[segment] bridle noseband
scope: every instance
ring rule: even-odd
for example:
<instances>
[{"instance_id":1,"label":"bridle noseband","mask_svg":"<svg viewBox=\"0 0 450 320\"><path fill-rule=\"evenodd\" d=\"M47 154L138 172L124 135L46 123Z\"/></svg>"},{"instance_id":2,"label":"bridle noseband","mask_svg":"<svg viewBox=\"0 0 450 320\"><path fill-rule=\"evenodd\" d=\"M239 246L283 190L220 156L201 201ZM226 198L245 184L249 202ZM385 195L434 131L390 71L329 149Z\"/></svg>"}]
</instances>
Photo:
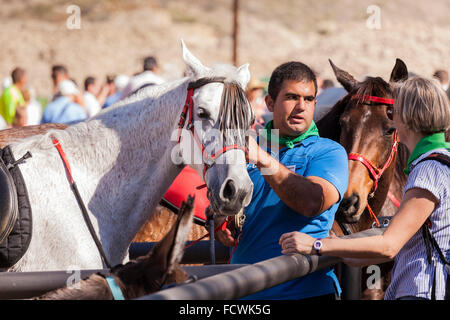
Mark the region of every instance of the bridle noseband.
<instances>
[{"instance_id":1,"label":"bridle noseband","mask_svg":"<svg viewBox=\"0 0 450 320\"><path fill-rule=\"evenodd\" d=\"M399 139L397 130L394 130L393 143L389 156L384 165L380 168L376 167L372 162L362 155L358 153L351 153L347 156L349 160L358 161L362 163L366 167L369 172L370 176L373 181L373 185L369 197L373 197L376 190L378 186L378 183L382 175L385 171L391 164L396 155L398 148ZM369 101L383 104L391 106L394 104L395 100L373 96L363 95L365 96L357 95L353 95L351 99L353 100L358 99L362 99L364 102ZM379 226L379 221L367 202L367 207L370 214L375 222Z\"/></svg>"},{"instance_id":2,"label":"bridle noseband","mask_svg":"<svg viewBox=\"0 0 450 320\"><path fill-rule=\"evenodd\" d=\"M189 83L188 87L186 100L178 123L178 144L180 143L182 131L185 126L186 125L186 129L191 131L193 137L202 152L203 165L203 180L206 181L206 171L214 165L219 157L228 151L236 149L241 150L247 155L247 147L236 144L225 146L216 152L211 154L208 154L204 145L200 140L195 130L193 121L194 109L194 99L193 101L194 90L210 83L225 83L225 77L215 77L213 78L201 78L196 81ZM225 87L222 96L222 102L225 92ZM206 188L206 184L201 186ZM188 120L186 124L186 119Z\"/></svg>"}]
</instances>

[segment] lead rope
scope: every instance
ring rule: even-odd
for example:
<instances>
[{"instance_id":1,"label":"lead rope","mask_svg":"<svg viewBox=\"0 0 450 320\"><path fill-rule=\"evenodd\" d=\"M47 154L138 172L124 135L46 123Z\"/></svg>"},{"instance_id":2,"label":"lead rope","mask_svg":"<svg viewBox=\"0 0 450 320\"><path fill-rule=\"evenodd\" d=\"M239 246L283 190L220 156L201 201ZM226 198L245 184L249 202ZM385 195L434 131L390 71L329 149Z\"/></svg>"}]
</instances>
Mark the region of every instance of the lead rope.
<instances>
[{"instance_id":1,"label":"lead rope","mask_svg":"<svg viewBox=\"0 0 450 320\"><path fill-rule=\"evenodd\" d=\"M87 211L83 201L80 195L76 184L73 178L70 166L66 155L61 146L60 142L55 138L51 140L58 151L66 169L69 181L72 191L73 191L78 204L82 212L85 221L91 235L93 239L104 262L108 269L111 269L111 265L108 259L98 238Z\"/></svg>"}]
</instances>

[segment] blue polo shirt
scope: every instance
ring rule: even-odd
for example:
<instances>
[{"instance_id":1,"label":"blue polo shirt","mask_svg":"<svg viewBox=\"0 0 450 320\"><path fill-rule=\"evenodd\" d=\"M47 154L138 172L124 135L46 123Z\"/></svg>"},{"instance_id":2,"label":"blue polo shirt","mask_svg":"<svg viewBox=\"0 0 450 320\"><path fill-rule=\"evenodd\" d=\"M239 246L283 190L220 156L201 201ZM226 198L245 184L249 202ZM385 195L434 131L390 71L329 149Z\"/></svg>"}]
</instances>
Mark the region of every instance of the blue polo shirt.
<instances>
[{"instance_id":1,"label":"blue polo shirt","mask_svg":"<svg viewBox=\"0 0 450 320\"><path fill-rule=\"evenodd\" d=\"M339 144L329 139L312 136L295 145L293 149L283 148L278 155L270 153L281 163L291 170L302 176L317 176L325 179L335 186L339 193L341 200L322 213L312 218L305 217L286 206L265 180L255 165L249 164L247 168L250 177L254 185L252 200L244 210L246 218L239 243L231 259L231 263L238 264L251 264L282 255L280 246L278 242L282 234L294 231L306 233L316 238L324 238L328 236L333 223L336 211L348 186L348 162L346 150ZM243 299L299 299L335 293L335 285L340 295L341 290L336 276L332 268L326 268L303 277L282 284L246 297Z\"/></svg>"}]
</instances>

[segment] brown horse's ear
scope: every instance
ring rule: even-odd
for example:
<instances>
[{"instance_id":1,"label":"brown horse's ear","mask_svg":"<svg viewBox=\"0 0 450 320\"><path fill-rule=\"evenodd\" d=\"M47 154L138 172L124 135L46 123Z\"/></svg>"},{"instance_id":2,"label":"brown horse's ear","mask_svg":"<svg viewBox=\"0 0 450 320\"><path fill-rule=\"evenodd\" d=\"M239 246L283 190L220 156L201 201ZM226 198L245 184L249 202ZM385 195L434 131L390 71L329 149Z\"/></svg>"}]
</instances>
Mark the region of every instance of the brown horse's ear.
<instances>
[{"instance_id":1,"label":"brown horse's ear","mask_svg":"<svg viewBox=\"0 0 450 320\"><path fill-rule=\"evenodd\" d=\"M348 91L346 92L350 92L357 86L358 82L354 77L347 72L339 68L329 59L329 62L337 79L342 86Z\"/></svg>"},{"instance_id":2,"label":"brown horse's ear","mask_svg":"<svg viewBox=\"0 0 450 320\"><path fill-rule=\"evenodd\" d=\"M185 243L191 229L193 219L194 197L188 196L186 202L183 202L179 211L177 219L173 226L163 239L156 245L146 258L145 269L145 276L148 282L154 284L163 285L168 275L178 268L184 253Z\"/></svg>"},{"instance_id":3,"label":"brown horse's ear","mask_svg":"<svg viewBox=\"0 0 450 320\"><path fill-rule=\"evenodd\" d=\"M404 81L408 79L408 72L406 64L400 59L398 58L397 57L395 65L391 73L390 80L390 82L395 82Z\"/></svg>"}]
</instances>

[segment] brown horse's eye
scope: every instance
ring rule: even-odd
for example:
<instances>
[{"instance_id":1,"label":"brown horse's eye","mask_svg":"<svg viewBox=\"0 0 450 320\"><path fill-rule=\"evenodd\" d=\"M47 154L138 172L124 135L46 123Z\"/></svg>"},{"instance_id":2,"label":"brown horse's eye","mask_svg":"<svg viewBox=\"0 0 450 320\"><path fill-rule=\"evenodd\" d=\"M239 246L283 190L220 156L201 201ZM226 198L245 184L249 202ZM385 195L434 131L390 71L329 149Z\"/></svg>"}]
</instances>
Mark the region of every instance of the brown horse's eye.
<instances>
[{"instance_id":1,"label":"brown horse's eye","mask_svg":"<svg viewBox=\"0 0 450 320\"><path fill-rule=\"evenodd\" d=\"M387 106L386 110L386 114L388 118L388 119L392 121L393 119L393 106L391 105L389 106Z\"/></svg>"},{"instance_id":2,"label":"brown horse's eye","mask_svg":"<svg viewBox=\"0 0 450 320\"><path fill-rule=\"evenodd\" d=\"M388 135L387 136L391 135L395 132L396 128L395 127L391 127L385 131L384 135Z\"/></svg>"}]
</instances>

